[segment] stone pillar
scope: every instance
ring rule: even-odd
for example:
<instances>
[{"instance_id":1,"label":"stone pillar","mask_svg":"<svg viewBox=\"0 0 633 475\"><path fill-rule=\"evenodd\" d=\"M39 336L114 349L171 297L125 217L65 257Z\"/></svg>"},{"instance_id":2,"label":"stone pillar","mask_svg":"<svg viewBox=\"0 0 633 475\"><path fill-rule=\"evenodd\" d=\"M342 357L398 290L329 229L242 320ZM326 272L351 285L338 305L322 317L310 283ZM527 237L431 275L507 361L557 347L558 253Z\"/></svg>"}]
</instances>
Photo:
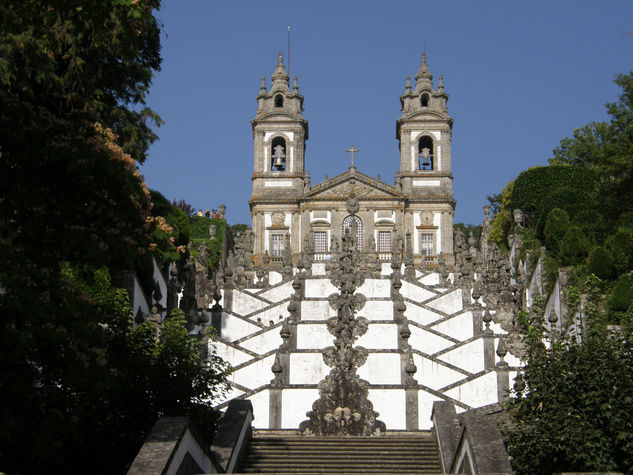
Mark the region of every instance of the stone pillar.
<instances>
[{"instance_id":1,"label":"stone pillar","mask_svg":"<svg viewBox=\"0 0 633 475\"><path fill-rule=\"evenodd\" d=\"M499 402L506 402L509 397L509 368L507 362L503 361L507 353L507 350L505 342L505 338L501 336L498 344L496 353L500 360L496 365L497 381L497 393Z\"/></svg>"},{"instance_id":2,"label":"stone pillar","mask_svg":"<svg viewBox=\"0 0 633 475\"><path fill-rule=\"evenodd\" d=\"M419 430L418 398L418 389L406 389L406 431L415 431Z\"/></svg>"},{"instance_id":3,"label":"stone pillar","mask_svg":"<svg viewBox=\"0 0 633 475\"><path fill-rule=\"evenodd\" d=\"M494 340L495 340L493 331L489 327L492 317L487 309L484 309L482 316L482 320L487 327L483 330L484 348L484 362L486 370L495 368L495 357Z\"/></svg>"}]
</instances>

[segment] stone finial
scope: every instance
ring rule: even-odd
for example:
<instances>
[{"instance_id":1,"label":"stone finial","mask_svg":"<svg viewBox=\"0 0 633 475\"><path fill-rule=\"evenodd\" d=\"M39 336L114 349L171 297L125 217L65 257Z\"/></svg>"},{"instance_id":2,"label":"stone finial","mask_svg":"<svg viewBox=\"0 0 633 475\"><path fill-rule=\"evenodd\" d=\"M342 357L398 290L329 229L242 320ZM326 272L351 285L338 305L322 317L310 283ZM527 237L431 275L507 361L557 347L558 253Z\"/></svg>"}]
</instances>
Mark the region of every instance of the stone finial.
<instances>
[{"instance_id":1,"label":"stone finial","mask_svg":"<svg viewBox=\"0 0 633 475\"><path fill-rule=\"evenodd\" d=\"M280 385L284 383L283 378L283 368L280 359L280 355L281 354L277 353L275 358L274 363L271 368L272 373L273 371L274 377L272 383L274 385Z\"/></svg>"},{"instance_id":2,"label":"stone finial","mask_svg":"<svg viewBox=\"0 0 633 475\"><path fill-rule=\"evenodd\" d=\"M499 340L497 347L496 353L499 358L503 361L507 353L507 349L504 337L500 337Z\"/></svg>"},{"instance_id":3,"label":"stone finial","mask_svg":"<svg viewBox=\"0 0 633 475\"><path fill-rule=\"evenodd\" d=\"M432 76L427 65L426 59L426 55L423 51L421 58L421 63L418 71L415 76L416 82L416 90L419 90L423 86L427 86L432 87Z\"/></svg>"},{"instance_id":4,"label":"stone finial","mask_svg":"<svg viewBox=\"0 0 633 475\"><path fill-rule=\"evenodd\" d=\"M283 54L280 52L278 56L278 62L275 70L272 76L273 87L278 86L284 87L286 89L288 88L289 76L286 71L283 62Z\"/></svg>"},{"instance_id":5,"label":"stone finial","mask_svg":"<svg viewBox=\"0 0 633 475\"><path fill-rule=\"evenodd\" d=\"M444 90L443 75L441 74L439 75L438 92L444 92Z\"/></svg>"},{"instance_id":6,"label":"stone finial","mask_svg":"<svg viewBox=\"0 0 633 475\"><path fill-rule=\"evenodd\" d=\"M410 349L408 356L407 362L404 368L406 375L405 387L411 388L415 388L418 384L414 378L414 374L417 372L417 368L414 363L413 357L413 353Z\"/></svg>"},{"instance_id":7,"label":"stone finial","mask_svg":"<svg viewBox=\"0 0 633 475\"><path fill-rule=\"evenodd\" d=\"M548 318L549 323L554 327L556 324L558 320L558 316L554 308L552 310Z\"/></svg>"},{"instance_id":8,"label":"stone finial","mask_svg":"<svg viewBox=\"0 0 633 475\"><path fill-rule=\"evenodd\" d=\"M492 316L488 309L484 309L482 316L482 320L485 324L485 334L489 335L492 334L492 330L490 328L490 324L492 320Z\"/></svg>"},{"instance_id":9,"label":"stone finial","mask_svg":"<svg viewBox=\"0 0 633 475\"><path fill-rule=\"evenodd\" d=\"M294 75L293 78L293 92L297 93L299 92L298 79L296 75Z\"/></svg>"},{"instance_id":10,"label":"stone finial","mask_svg":"<svg viewBox=\"0 0 633 475\"><path fill-rule=\"evenodd\" d=\"M405 91L406 93L410 93L411 91L411 80L409 75L407 75L406 80Z\"/></svg>"},{"instance_id":11,"label":"stone finial","mask_svg":"<svg viewBox=\"0 0 633 475\"><path fill-rule=\"evenodd\" d=\"M260 94L264 94L267 92L266 85L266 81L265 76L263 76L261 77L260 88Z\"/></svg>"}]
</instances>

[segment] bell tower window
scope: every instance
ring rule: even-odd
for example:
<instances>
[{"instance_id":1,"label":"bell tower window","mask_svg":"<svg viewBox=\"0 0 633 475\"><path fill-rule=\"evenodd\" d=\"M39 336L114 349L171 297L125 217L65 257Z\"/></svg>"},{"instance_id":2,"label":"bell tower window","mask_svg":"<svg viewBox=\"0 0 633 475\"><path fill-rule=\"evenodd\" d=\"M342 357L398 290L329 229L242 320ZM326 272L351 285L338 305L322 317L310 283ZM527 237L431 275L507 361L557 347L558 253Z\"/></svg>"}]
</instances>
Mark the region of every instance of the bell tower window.
<instances>
[{"instance_id":1,"label":"bell tower window","mask_svg":"<svg viewBox=\"0 0 633 475\"><path fill-rule=\"evenodd\" d=\"M425 93L423 94L422 95L420 101L422 107L428 107L429 105L429 95Z\"/></svg>"},{"instance_id":2,"label":"bell tower window","mask_svg":"<svg viewBox=\"0 0 633 475\"><path fill-rule=\"evenodd\" d=\"M286 171L286 143L284 139L280 137L277 137L273 139L271 146L271 156L272 160L271 165L271 171Z\"/></svg>"},{"instance_id":3,"label":"bell tower window","mask_svg":"<svg viewBox=\"0 0 633 475\"><path fill-rule=\"evenodd\" d=\"M277 94L279 95L276 95L274 100L274 104L276 108L280 108L283 107L283 97L281 94Z\"/></svg>"},{"instance_id":4,"label":"bell tower window","mask_svg":"<svg viewBox=\"0 0 633 475\"><path fill-rule=\"evenodd\" d=\"M418 149L419 169L422 170L434 170L433 155L433 142L432 138L428 136L425 136L419 139Z\"/></svg>"}]
</instances>

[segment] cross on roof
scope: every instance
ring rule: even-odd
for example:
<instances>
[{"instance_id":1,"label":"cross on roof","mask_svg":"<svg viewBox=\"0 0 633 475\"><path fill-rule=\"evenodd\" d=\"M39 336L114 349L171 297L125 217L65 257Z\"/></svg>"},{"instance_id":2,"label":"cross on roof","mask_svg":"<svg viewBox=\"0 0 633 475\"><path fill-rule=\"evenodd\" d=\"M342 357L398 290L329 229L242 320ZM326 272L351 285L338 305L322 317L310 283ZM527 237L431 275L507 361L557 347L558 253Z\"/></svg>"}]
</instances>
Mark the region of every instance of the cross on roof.
<instances>
[{"instance_id":1,"label":"cross on roof","mask_svg":"<svg viewBox=\"0 0 633 475\"><path fill-rule=\"evenodd\" d=\"M359 150L354 148L354 145L353 145L348 149L346 151L351 153L351 162L350 169L355 169L354 162L354 154L355 152L359 152Z\"/></svg>"}]
</instances>

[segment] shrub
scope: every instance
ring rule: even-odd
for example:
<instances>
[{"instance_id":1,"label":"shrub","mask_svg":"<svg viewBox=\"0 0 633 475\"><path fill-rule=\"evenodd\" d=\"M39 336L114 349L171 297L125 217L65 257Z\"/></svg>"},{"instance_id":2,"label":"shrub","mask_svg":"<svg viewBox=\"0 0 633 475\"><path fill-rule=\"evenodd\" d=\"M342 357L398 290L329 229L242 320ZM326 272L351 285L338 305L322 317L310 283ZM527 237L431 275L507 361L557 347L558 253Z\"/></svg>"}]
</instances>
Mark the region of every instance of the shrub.
<instances>
[{"instance_id":1,"label":"shrub","mask_svg":"<svg viewBox=\"0 0 633 475\"><path fill-rule=\"evenodd\" d=\"M567 212L559 208L554 208L548 213L544 228L544 243L549 252L556 256L559 255L563 239L569 228L570 222Z\"/></svg>"},{"instance_id":2,"label":"shrub","mask_svg":"<svg viewBox=\"0 0 633 475\"><path fill-rule=\"evenodd\" d=\"M625 312L633 303L633 273L630 273L620 276L608 300L608 309L614 312Z\"/></svg>"},{"instance_id":3,"label":"shrub","mask_svg":"<svg viewBox=\"0 0 633 475\"><path fill-rule=\"evenodd\" d=\"M561 245L560 255L563 265L577 265L582 263L586 258L591 247L590 242L580 228L576 226L570 226L563 238Z\"/></svg>"},{"instance_id":4,"label":"shrub","mask_svg":"<svg viewBox=\"0 0 633 475\"><path fill-rule=\"evenodd\" d=\"M614 260L610 253L602 246L597 246L592 249L589 256L588 273L593 274L603 280L611 280L615 275L615 269Z\"/></svg>"},{"instance_id":5,"label":"shrub","mask_svg":"<svg viewBox=\"0 0 633 475\"><path fill-rule=\"evenodd\" d=\"M594 234L594 227L600 227L600 220L587 221L586 210L594 209L597 204L597 190L599 185L596 173L590 169L561 165L555 166L531 168L521 173L515 181L510 201L511 211L518 208L531 215L536 226L537 234L542 239L547 216L552 209L558 208L565 210L573 223L579 225L588 234ZM577 217L581 218L581 222L577 222Z\"/></svg>"},{"instance_id":6,"label":"shrub","mask_svg":"<svg viewBox=\"0 0 633 475\"><path fill-rule=\"evenodd\" d=\"M616 270L619 275L633 270L633 231L626 227L620 227L615 234L609 237L606 242L606 246L613 257Z\"/></svg>"},{"instance_id":7,"label":"shrub","mask_svg":"<svg viewBox=\"0 0 633 475\"><path fill-rule=\"evenodd\" d=\"M488 240L497 244L502 249L507 246L507 237L513 223L512 210L510 206L511 195L514 187L514 179L507 183L499 194L494 196L488 196L488 200L492 207L494 214Z\"/></svg>"}]
</instances>

